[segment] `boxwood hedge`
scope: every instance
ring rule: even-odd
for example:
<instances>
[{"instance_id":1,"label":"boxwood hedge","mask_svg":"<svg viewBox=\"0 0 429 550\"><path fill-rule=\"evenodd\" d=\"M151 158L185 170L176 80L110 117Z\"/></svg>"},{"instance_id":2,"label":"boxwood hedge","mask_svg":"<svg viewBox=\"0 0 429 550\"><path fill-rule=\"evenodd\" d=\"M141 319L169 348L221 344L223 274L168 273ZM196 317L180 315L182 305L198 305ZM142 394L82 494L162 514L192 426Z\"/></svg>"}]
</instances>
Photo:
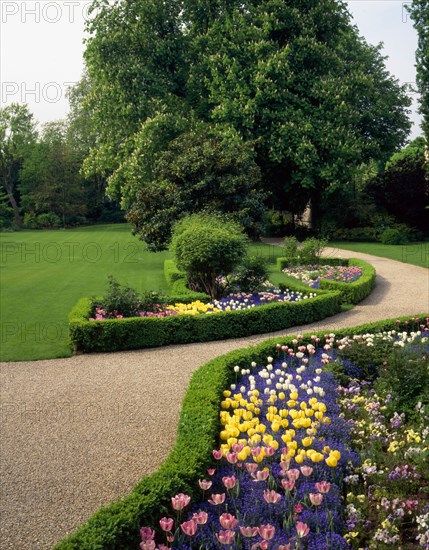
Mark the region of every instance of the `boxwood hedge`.
<instances>
[{"instance_id":1,"label":"boxwood hedge","mask_svg":"<svg viewBox=\"0 0 429 550\"><path fill-rule=\"evenodd\" d=\"M211 464L212 457L211 450L216 447L219 425L219 404L222 398L222 391L235 380L234 366L247 367L252 360L262 364L268 355L274 355L276 343L291 345L294 336L289 336L267 340L260 344L221 356L200 367L193 375L183 402L179 423L177 440L167 459L153 475L145 477L137 484L129 495L96 512L84 525L57 545L54 550L129 550L138 548L140 525L157 525L160 518L170 512L170 497L182 491L194 497L199 497L198 480L205 475L207 467ZM401 317L399 325L395 318L336 331L337 337L395 329L406 329L406 323L413 322L415 318ZM310 343L310 333L303 337L302 343ZM326 331L321 331L315 334L322 338ZM419 317L423 318L428 317L429 313Z\"/></svg>"},{"instance_id":2,"label":"boxwood hedge","mask_svg":"<svg viewBox=\"0 0 429 550\"><path fill-rule=\"evenodd\" d=\"M327 290L338 290L341 294L341 302L347 304L357 304L369 295L372 291L376 282L376 270L370 263L357 259L325 258L319 258L319 265L346 266L355 266L361 268L363 272L361 277L352 283L348 283L321 279L319 288ZM288 265L288 260L285 258L277 258L277 266L281 272Z\"/></svg>"}]
</instances>

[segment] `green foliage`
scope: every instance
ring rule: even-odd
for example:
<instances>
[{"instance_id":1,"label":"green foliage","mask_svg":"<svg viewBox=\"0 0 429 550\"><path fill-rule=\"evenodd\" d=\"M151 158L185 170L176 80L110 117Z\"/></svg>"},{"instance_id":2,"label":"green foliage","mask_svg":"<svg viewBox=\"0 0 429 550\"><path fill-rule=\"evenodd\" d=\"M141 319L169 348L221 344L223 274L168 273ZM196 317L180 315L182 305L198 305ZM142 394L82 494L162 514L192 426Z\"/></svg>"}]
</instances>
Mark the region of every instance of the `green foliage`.
<instances>
[{"instance_id":1,"label":"green foliage","mask_svg":"<svg viewBox=\"0 0 429 550\"><path fill-rule=\"evenodd\" d=\"M420 95L420 111L423 116L422 128L427 141L429 142L429 5L427 0L414 0L406 6L409 11L418 34L418 46L416 52L417 84Z\"/></svg>"},{"instance_id":2,"label":"green foliage","mask_svg":"<svg viewBox=\"0 0 429 550\"><path fill-rule=\"evenodd\" d=\"M415 407L419 401L424 406L429 405L429 353L427 345L421 342L416 341L412 346L408 346L401 348L396 347L385 357L382 365L379 365L379 372L380 376L376 384L376 389L379 389L385 393L390 393L392 397L390 409L389 413L393 414L393 412L404 413L409 417L415 416Z\"/></svg>"},{"instance_id":3,"label":"green foliage","mask_svg":"<svg viewBox=\"0 0 429 550\"><path fill-rule=\"evenodd\" d=\"M248 255L244 259L236 271L233 278L234 284L238 286L242 292L248 292L252 293L262 289L262 285L268 280L268 259L262 256Z\"/></svg>"},{"instance_id":4,"label":"green foliage","mask_svg":"<svg viewBox=\"0 0 429 550\"><path fill-rule=\"evenodd\" d=\"M245 144L235 130L200 123L187 128L187 123L183 120L182 133L177 137L172 127L167 127L156 118L147 123L136 138L135 148L130 158L115 172L110 181L110 188L120 188L123 198L123 206L129 209L127 218L150 250L160 250L166 247L170 239L173 224L186 214L203 211L225 213L242 225L249 235L255 236L260 233L265 194L261 190L261 175L250 146Z\"/></svg>"},{"instance_id":5,"label":"green foliage","mask_svg":"<svg viewBox=\"0 0 429 550\"><path fill-rule=\"evenodd\" d=\"M10 207L8 197L0 187L0 230L5 228L9 228L11 226L13 218L13 209Z\"/></svg>"},{"instance_id":6,"label":"green foliage","mask_svg":"<svg viewBox=\"0 0 429 550\"><path fill-rule=\"evenodd\" d=\"M194 215L178 226L173 234L171 250L175 257L178 268L186 273L189 288L204 291L214 299L217 294L216 278L220 275L230 274L242 261L247 249L248 242L246 236L237 224L219 216L201 215Z\"/></svg>"},{"instance_id":7,"label":"green foliage","mask_svg":"<svg viewBox=\"0 0 429 550\"><path fill-rule=\"evenodd\" d=\"M86 352L115 351L167 345L228 339L276 331L300 324L306 324L340 312L340 292L321 292L314 298L297 302L274 303L247 310L217 313L212 315L188 316L179 316L160 318L135 318L88 321L91 311L91 302L87 299L81 299L71 313L69 319L69 333L74 349Z\"/></svg>"},{"instance_id":8,"label":"green foliage","mask_svg":"<svg viewBox=\"0 0 429 550\"><path fill-rule=\"evenodd\" d=\"M299 259L301 265L310 265L314 263L317 263L319 258L320 258L324 248L328 245L328 241L323 239L318 239L313 237L313 238L306 239L303 243L299 253Z\"/></svg>"},{"instance_id":9,"label":"green foliage","mask_svg":"<svg viewBox=\"0 0 429 550\"><path fill-rule=\"evenodd\" d=\"M60 217L53 212L41 214L36 217L36 225L37 229L53 229L61 227L61 221ZM24 220L25 223L25 217ZM28 217L27 220L28 222Z\"/></svg>"},{"instance_id":10,"label":"green foliage","mask_svg":"<svg viewBox=\"0 0 429 550\"><path fill-rule=\"evenodd\" d=\"M295 236L291 236L284 239L283 244L284 255L288 262L288 265L291 266L297 265L298 259L298 242Z\"/></svg>"},{"instance_id":11,"label":"green foliage","mask_svg":"<svg viewBox=\"0 0 429 550\"><path fill-rule=\"evenodd\" d=\"M156 473L141 480L128 496L96 512L86 523L56 546L54 550L130 550L138 545L139 539L138 532L141 525L154 525L169 510L171 494L185 492L193 497L197 496L198 481L204 474L212 459L211 451L217 440L219 424L219 405L224 390L235 378L233 366L237 365L241 368L247 368L250 362L265 363L267 355L272 355L277 343L292 346L293 335L279 338L267 340L260 344L244 350L235 351L217 358L202 366L194 373L184 400L179 422L178 436L174 447L169 456ZM398 325L391 319L335 331L338 338L353 334L373 333L394 328L400 329L405 327L404 322L409 323L409 317L403 317ZM76 323L88 311L88 300L82 300L69 320ZM303 344L313 343L309 334L305 334L302 341ZM326 332L322 331L316 334L322 339Z\"/></svg>"},{"instance_id":12,"label":"green foliage","mask_svg":"<svg viewBox=\"0 0 429 550\"><path fill-rule=\"evenodd\" d=\"M399 230L394 228L388 228L381 233L380 237L380 241L382 244L393 245L397 245L406 244L408 241L407 235Z\"/></svg>"},{"instance_id":13,"label":"green foliage","mask_svg":"<svg viewBox=\"0 0 429 550\"><path fill-rule=\"evenodd\" d=\"M164 298L160 293L153 291L145 291L141 294L127 285L121 285L111 274L108 278L108 289L105 295L100 300L92 299L91 310L93 314L95 308L102 308L108 318L111 315L121 315L124 317L130 317L139 316L139 310L150 312L158 312L161 306L164 302Z\"/></svg>"}]
</instances>

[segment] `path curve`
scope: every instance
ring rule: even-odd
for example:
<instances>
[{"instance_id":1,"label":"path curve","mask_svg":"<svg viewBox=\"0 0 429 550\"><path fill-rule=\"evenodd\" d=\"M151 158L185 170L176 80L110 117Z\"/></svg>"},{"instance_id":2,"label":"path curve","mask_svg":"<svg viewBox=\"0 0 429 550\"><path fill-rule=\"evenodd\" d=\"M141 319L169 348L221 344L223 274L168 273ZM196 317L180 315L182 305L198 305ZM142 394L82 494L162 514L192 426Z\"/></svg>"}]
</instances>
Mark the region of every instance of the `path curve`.
<instances>
[{"instance_id":1,"label":"path curve","mask_svg":"<svg viewBox=\"0 0 429 550\"><path fill-rule=\"evenodd\" d=\"M377 285L372 294L352 310L311 325L259 336L231 340L107 354L82 355L70 358L30 362L0 363L1 413L2 420L0 438L1 511L0 548L4 550L25 548L48 549L82 523L101 506L127 494L142 476L154 472L166 457L174 442L181 402L192 373L201 365L218 355L262 341L271 336L324 329L331 331L335 329L402 315L411 315L429 312L429 269L351 251L327 249L326 255L361 258L372 263L377 271Z\"/></svg>"}]
</instances>

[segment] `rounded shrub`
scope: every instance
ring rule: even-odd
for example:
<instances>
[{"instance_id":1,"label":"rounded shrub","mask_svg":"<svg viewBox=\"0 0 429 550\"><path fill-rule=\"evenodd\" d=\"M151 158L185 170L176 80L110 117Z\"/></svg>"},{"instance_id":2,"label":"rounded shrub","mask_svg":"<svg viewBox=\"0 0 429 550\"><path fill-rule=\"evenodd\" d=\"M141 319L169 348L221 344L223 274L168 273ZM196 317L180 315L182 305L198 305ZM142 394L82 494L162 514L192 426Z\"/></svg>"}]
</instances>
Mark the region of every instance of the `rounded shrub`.
<instances>
[{"instance_id":1,"label":"rounded shrub","mask_svg":"<svg viewBox=\"0 0 429 550\"><path fill-rule=\"evenodd\" d=\"M178 268L186 273L189 287L195 290L207 292L213 299L217 297L217 287L216 278L221 275L225 275L231 272L243 262L248 246L248 240L242 228L236 223L222 216L206 214L196 214L183 219L174 227L171 250L175 257Z\"/></svg>"},{"instance_id":2,"label":"rounded shrub","mask_svg":"<svg viewBox=\"0 0 429 550\"><path fill-rule=\"evenodd\" d=\"M408 243L408 238L406 234L398 229L392 228L388 228L383 231L380 236L380 241L382 244L399 245Z\"/></svg>"}]
</instances>

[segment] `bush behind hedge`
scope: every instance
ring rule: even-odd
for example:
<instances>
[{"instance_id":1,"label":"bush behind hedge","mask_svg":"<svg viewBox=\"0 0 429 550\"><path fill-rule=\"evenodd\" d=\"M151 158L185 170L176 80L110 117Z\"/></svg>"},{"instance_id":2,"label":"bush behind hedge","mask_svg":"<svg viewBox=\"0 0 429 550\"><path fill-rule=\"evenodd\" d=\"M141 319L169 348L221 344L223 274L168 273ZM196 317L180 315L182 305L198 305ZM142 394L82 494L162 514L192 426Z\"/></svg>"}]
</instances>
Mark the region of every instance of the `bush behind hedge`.
<instances>
[{"instance_id":1,"label":"bush behind hedge","mask_svg":"<svg viewBox=\"0 0 429 550\"><path fill-rule=\"evenodd\" d=\"M192 376L189 387L184 399L180 416L177 440L167 459L153 475L145 477L137 484L129 495L96 512L90 519L75 532L59 543L54 550L129 550L138 548L139 538L139 529L141 525L157 525L160 518L170 512L170 498L179 492L184 492L195 498L200 496L197 481L206 474L206 468L210 465L212 458L211 450L216 446L219 429L219 404L222 399L222 391L235 380L234 365L247 369L251 360L263 365L268 355L273 355L277 343L291 346L294 335L267 340L256 346L253 346L218 357L199 368ZM378 332L395 328L401 330L408 328L404 323L410 321L411 317L400 317L401 323L397 324L395 318L335 331L339 338L349 335ZM303 343L311 343L310 334L303 336ZM319 331L316 335L322 339L326 331ZM420 318L428 317L429 313L420 315Z\"/></svg>"}]
</instances>

